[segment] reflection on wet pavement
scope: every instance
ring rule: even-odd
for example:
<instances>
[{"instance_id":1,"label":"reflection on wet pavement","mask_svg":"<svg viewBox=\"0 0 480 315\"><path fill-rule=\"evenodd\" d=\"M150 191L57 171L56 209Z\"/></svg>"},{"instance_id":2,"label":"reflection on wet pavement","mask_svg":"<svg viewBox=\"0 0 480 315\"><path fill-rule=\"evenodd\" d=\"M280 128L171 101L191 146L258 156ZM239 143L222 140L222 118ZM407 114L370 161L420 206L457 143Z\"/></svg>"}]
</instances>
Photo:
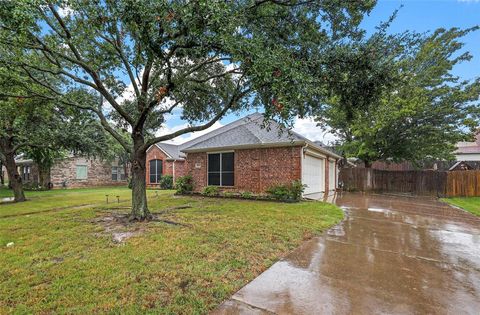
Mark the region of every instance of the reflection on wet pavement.
<instances>
[{"instance_id":1,"label":"reflection on wet pavement","mask_svg":"<svg viewBox=\"0 0 480 315\"><path fill-rule=\"evenodd\" d=\"M212 313L219 314L411 314L480 314L480 218L430 198L371 195L349 193L337 196L335 202L344 209L346 216L344 221L321 236L308 241L236 293Z\"/></svg>"}]
</instances>

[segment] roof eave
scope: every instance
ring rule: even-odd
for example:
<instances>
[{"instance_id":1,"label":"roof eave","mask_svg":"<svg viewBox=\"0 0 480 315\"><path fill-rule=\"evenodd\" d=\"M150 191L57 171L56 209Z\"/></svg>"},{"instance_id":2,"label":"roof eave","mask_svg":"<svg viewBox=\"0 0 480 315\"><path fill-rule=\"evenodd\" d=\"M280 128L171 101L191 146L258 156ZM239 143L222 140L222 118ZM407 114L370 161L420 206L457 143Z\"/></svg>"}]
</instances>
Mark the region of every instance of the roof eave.
<instances>
[{"instance_id":1,"label":"roof eave","mask_svg":"<svg viewBox=\"0 0 480 315\"><path fill-rule=\"evenodd\" d=\"M194 149L187 149L181 150L181 152L188 153L209 152L230 150L239 149L245 149L264 148L273 147L296 146L305 145L305 140L294 140L296 141L283 142L265 143L249 144L237 145L217 147L202 148Z\"/></svg>"},{"instance_id":2,"label":"roof eave","mask_svg":"<svg viewBox=\"0 0 480 315\"><path fill-rule=\"evenodd\" d=\"M309 140L305 140L306 144L308 144L309 147L312 147L318 151L328 156L333 157L337 159L341 159L342 157L339 155L331 151L320 146Z\"/></svg>"}]
</instances>

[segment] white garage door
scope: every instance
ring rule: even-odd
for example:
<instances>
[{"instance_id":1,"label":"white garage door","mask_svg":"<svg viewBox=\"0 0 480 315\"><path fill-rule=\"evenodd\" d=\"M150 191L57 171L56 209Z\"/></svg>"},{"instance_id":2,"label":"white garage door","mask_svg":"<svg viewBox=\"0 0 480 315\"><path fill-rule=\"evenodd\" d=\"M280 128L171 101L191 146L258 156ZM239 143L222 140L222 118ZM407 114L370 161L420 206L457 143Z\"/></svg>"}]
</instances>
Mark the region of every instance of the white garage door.
<instances>
[{"instance_id":1,"label":"white garage door","mask_svg":"<svg viewBox=\"0 0 480 315\"><path fill-rule=\"evenodd\" d=\"M303 159L302 172L302 183L308 186L305 188L304 195L322 192L325 191L325 163L323 159L308 155L305 155L305 158Z\"/></svg>"},{"instance_id":2,"label":"white garage door","mask_svg":"<svg viewBox=\"0 0 480 315\"><path fill-rule=\"evenodd\" d=\"M335 162L333 161L329 161L329 190L335 190L336 186L335 179L336 179L335 172Z\"/></svg>"}]
</instances>

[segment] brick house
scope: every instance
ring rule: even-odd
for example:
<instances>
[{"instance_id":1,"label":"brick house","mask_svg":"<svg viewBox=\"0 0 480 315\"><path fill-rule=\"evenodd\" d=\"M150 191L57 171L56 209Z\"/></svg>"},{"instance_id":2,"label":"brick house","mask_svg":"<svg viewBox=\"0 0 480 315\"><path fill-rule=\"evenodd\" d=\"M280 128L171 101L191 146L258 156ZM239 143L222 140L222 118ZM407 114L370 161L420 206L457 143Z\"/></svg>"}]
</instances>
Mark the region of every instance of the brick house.
<instances>
[{"instance_id":1,"label":"brick house","mask_svg":"<svg viewBox=\"0 0 480 315\"><path fill-rule=\"evenodd\" d=\"M180 176L185 175L185 157L179 150L180 146L170 144L160 143L150 147L147 151L147 158L146 179L148 187L159 187L160 179L163 175L171 175L174 181Z\"/></svg>"},{"instance_id":2,"label":"brick house","mask_svg":"<svg viewBox=\"0 0 480 315\"><path fill-rule=\"evenodd\" d=\"M194 183L194 190L199 192L209 185L218 186L225 191L263 193L273 185L289 183L296 179L307 185L304 196L314 198L320 197L326 192L337 189L337 162L342 157L292 131L289 132L273 121L263 128L264 116L257 113L240 119L195 139L178 146L161 143L149 149L147 157L147 184L153 186L159 175L166 174L171 174L177 177L186 174L192 175Z\"/></svg>"},{"instance_id":3,"label":"brick house","mask_svg":"<svg viewBox=\"0 0 480 315\"><path fill-rule=\"evenodd\" d=\"M126 185L127 181L126 170L128 173L128 169L121 165L116 161L111 162L95 158L89 158L78 156L70 156L63 159L58 159L50 170L47 181L51 183L53 188L74 188L94 186L105 186ZM40 178L38 167L32 160L19 158L16 162L19 174L26 185L38 185Z\"/></svg>"}]
</instances>

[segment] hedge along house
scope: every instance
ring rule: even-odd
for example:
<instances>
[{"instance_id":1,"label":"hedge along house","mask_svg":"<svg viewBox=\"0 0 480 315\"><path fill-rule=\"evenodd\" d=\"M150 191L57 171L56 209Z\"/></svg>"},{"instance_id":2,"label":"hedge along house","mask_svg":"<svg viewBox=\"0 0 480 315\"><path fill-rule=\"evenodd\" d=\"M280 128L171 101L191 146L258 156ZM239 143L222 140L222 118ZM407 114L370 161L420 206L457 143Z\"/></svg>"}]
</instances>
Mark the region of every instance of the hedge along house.
<instances>
[{"instance_id":1,"label":"hedge along house","mask_svg":"<svg viewBox=\"0 0 480 315\"><path fill-rule=\"evenodd\" d=\"M184 164L181 170L182 174L190 174L193 178L195 191L200 192L207 186L219 186L222 191L262 193L274 185L285 184L298 180L307 185L303 197L315 199L322 198L326 192L335 190L337 186L337 162L341 157L298 134L294 132L289 132L276 122L272 121L264 129L262 125L264 120L263 114L256 113L240 119L177 147Z\"/></svg>"}]
</instances>

